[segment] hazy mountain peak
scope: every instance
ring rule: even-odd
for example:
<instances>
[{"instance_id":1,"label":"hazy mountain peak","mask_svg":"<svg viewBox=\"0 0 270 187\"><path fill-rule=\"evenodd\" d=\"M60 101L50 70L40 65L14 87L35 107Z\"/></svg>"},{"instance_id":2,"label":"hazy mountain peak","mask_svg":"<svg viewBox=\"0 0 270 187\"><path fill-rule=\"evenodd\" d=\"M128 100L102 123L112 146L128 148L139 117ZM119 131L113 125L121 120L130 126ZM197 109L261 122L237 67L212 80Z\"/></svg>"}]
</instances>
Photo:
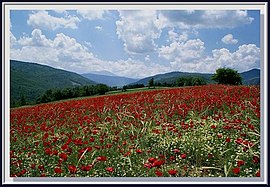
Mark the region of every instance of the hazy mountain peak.
<instances>
[{"instance_id":1,"label":"hazy mountain peak","mask_svg":"<svg viewBox=\"0 0 270 187\"><path fill-rule=\"evenodd\" d=\"M103 75L112 76L116 76L118 75L114 74L111 72L103 70L104 71L94 71L88 72L92 74Z\"/></svg>"}]
</instances>

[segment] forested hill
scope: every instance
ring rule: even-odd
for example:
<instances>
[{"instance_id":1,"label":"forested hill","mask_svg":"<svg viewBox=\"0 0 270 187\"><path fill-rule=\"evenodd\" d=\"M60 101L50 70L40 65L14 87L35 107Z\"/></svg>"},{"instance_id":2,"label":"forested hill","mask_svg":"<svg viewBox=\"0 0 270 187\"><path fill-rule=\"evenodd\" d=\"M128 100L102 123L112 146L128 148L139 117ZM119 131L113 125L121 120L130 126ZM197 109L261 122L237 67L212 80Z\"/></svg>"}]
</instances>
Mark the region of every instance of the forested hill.
<instances>
[{"instance_id":1,"label":"forested hill","mask_svg":"<svg viewBox=\"0 0 270 187\"><path fill-rule=\"evenodd\" d=\"M95 82L88 79L78 74L71 72L59 69L53 68L49 66L37 64L38 63L33 63L10 60L10 84L11 106L15 106L17 102L19 102L23 95L28 103L34 102L37 98L39 96L47 90L55 88L63 88L79 86L96 84Z\"/></svg>"}]
</instances>

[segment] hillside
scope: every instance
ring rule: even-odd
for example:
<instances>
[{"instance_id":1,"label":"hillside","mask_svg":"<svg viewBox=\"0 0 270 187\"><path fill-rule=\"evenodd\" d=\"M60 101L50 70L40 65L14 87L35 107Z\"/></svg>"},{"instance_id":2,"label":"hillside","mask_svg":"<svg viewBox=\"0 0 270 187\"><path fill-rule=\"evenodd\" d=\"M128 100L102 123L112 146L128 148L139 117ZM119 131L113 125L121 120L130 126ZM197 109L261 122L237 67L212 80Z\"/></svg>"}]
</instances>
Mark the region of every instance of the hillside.
<instances>
[{"instance_id":1,"label":"hillside","mask_svg":"<svg viewBox=\"0 0 270 187\"><path fill-rule=\"evenodd\" d=\"M134 79L130 78L117 76L105 75L98 74L92 73L88 73L86 74L82 74L82 76L91 80L96 81L94 82L105 84L112 87L114 86L121 87L125 85L127 85L134 82L138 80L139 79Z\"/></svg>"},{"instance_id":2,"label":"hillside","mask_svg":"<svg viewBox=\"0 0 270 187\"><path fill-rule=\"evenodd\" d=\"M240 73L240 74L243 79L243 84L246 85L256 85L260 84L260 70L258 69L254 69L244 72Z\"/></svg>"},{"instance_id":3,"label":"hillside","mask_svg":"<svg viewBox=\"0 0 270 187\"><path fill-rule=\"evenodd\" d=\"M189 76L196 77L200 77L204 79L208 84L215 83L215 81L211 80L212 74L196 73L180 72L168 72L170 73L160 74L144 78L136 82L130 84L143 84L146 86L151 78L154 78L154 81L157 83L174 83L180 77L191 77ZM240 75L243 79L243 84L246 85L256 85L260 83L260 70L258 69L253 69L248 71L240 73Z\"/></svg>"},{"instance_id":4,"label":"hillside","mask_svg":"<svg viewBox=\"0 0 270 187\"><path fill-rule=\"evenodd\" d=\"M47 66L34 63L23 62L19 61L11 60L10 63L10 81L11 91L10 89L11 97L11 106L14 106L20 99L23 94L27 102L31 103L35 101L39 95L40 95L44 92L49 89L56 88L63 88L79 86L86 85L95 84L95 82L91 81L80 75L72 72L67 71L54 68Z\"/></svg>"},{"instance_id":5,"label":"hillside","mask_svg":"<svg viewBox=\"0 0 270 187\"><path fill-rule=\"evenodd\" d=\"M196 73L178 72L171 72L163 74L158 74L153 76L147 77L136 82L132 83L133 84L142 84L147 85L149 80L153 77L155 82L164 83L164 82L168 83L172 83L176 81L179 77L187 77L189 76L200 77L206 80L207 83L213 83L213 81L211 79L212 74L206 74Z\"/></svg>"}]
</instances>

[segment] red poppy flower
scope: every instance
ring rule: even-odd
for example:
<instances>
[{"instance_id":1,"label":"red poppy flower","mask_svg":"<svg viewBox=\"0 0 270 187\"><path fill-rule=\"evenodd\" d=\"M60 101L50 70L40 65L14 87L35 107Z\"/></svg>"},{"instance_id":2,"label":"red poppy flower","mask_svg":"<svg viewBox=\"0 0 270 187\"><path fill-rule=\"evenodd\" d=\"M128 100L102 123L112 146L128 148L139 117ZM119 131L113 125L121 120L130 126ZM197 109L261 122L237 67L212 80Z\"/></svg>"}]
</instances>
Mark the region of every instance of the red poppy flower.
<instances>
[{"instance_id":1,"label":"red poppy flower","mask_svg":"<svg viewBox=\"0 0 270 187\"><path fill-rule=\"evenodd\" d=\"M154 163L157 159L157 158L152 157L147 160L151 163Z\"/></svg>"},{"instance_id":2,"label":"red poppy flower","mask_svg":"<svg viewBox=\"0 0 270 187\"><path fill-rule=\"evenodd\" d=\"M97 160L100 161L106 161L107 159L107 157L105 156L101 156L97 157Z\"/></svg>"},{"instance_id":3,"label":"red poppy flower","mask_svg":"<svg viewBox=\"0 0 270 187\"><path fill-rule=\"evenodd\" d=\"M238 145L239 144L243 143L243 139L241 138L237 138L237 140L235 141Z\"/></svg>"},{"instance_id":4,"label":"red poppy flower","mask_svg":"<svg viewBox=\"0 0 270 187\"><path fill-rule=\"evenodd\" d=\"M94 165L89 164L91 165L82 166L81 169L83 171L89 171L92 167Z\"/></svg>"},{"instance_id":5,"label":"red poppy flower","mask_svg":"<svg viewBox=\"0 0 270 187\"><path fill-rule=\"evenodd\" d=\"M215 125L211 125L212 130L213 129L216 129L216 126Z\"/></svg>"},{"instance_id":6,"label":"red poppy flower","mask_svg":"<svg viewBox=\"0 0 270 187\"><path fill-rule=\"evenodd\" d=\"M218 139L219 138L222 138L222 134L217 134Z\"/></svg>"},{"instance_id":7,"label":"red poppy flower","mask_svg":"<svg viewBox=\"0 0 270 187\"><path fill-rule=\"evenodd\" d=\"M50 148L46 148L45 150L45 154L50 155L52 154L52 150Z\"/></svg>"},{"instance_id":8,"label":"red poppy flower","mask_svg":"<svg viewBox=\"0 0 270 187\"><path fill-rule=\"evenodd\" d=\"M123 155L125 156L123 157L126 157L130 155L132 153L129 151Z\"/></svg>"},{"instance_id":9,"label":"red poppy flower","mask_svg":"<svg viewBox=\"0 0 270 187\"><path fill-rule=\"evenodd\" d=\"M237 168L233 168L232 171L234 174L239 174L240 172L240 168L238 166Z\"/></svg>"},{"instance_id":10,"label":"red poppy flower","mask_svg":"<svg viewBox=\"0 0 270 187\"><path fill-rule=\"evenodd\" d=\"M253 156L253 162L256 164L258 164L260 160L258 156Z\"/></svg>"},{"instance_id":11,"label":"red poppy flower","mask_svg":"<svg viewBox=\"0 0 270 187\"><path fill-rule=\"evenodd\" d=\"M67 158L67 154L63 153L62 152L59 156L62 160L66 161L68 157Z\"/></svg>"},{"instance_id":12,"label":"red poppy flower","mask_svg":"<svg viewBox=\"0 0 270 187\"><path fill-rule=\"evenodd\" d=\"M23 169L20 173L20 175L24 175L26 173L26 169Z\"/></svg>"},{"instance_id":13,"label":"red poppy flower","mask_svg":"<svg viewBox=\"0 0 270 187\"><path fill-rule=\"evenodd\" d=\"M58 167L54 169L54 172L58 174L62 173L62 169Z\"/></svg>"},{"instance_id":14,"label":"red poppy flower","mask_svg":"<svg viewBox=\"0 0 270 187\"><path fill-rule=\"evenodd\" d=\"M186 154L181 154L181 158L184 159L186 158Z\"/></svg>"},{"instance_id":15,"label":"red poppy flower","mask_svg":"<svg viewBox=\"0 0 270 187\"><path fill-rule=\"evenodd\" d=\"M230 138L226 138L226 142L228 143L232 141L231 140Z\"/></svg>"},{"instance_id":16,"label":"red poppy flower","mask_svg":"<svg viewBox=\"0 0 270 187\"><path fill-rule=\"evenodd\" d=\"M170 161L173 161L177 159L173 156L170 156Z\"/></svg>"},{"instance_id":17,"label":"red poppy flower","mask_svg":"<svg viewBox=\"0 0 270 187\"><path fill-rule=\"evenodd\" d=\"M258 170L255 175L256 177L260 177L260 170Z\"/></svg>"},{"instance_id":18,"label":"red poppy flower","mask_svg":"<svg viewBox=\"0 0 270 187\"><path fill-rule=\"evenodd\" d=\"M52 154L57 156L58 155L58 151L57 150L53 150Z\"/></svg>"},{"instance_id":19,"label":"red poppy flower","mask_svg":"<svg viewBox=\"0 0 270 187\"><path fill-rule=\"evenodd\" d=\"M238 160L237 163L238 168L239 167L245 164L246 163L242 160Z\"/></svg>"},{"instance_id":20,"label":"red poppy flower","mask_svg":"<svg viewBox=\"0 0 270 187\"><path fill-rule=\"evenodd\" d=\"M136 152L137 153L139 154L143 152L141 149L137 149Z\"/></svg>"},{"instance_id":21,"label":"red poppy flower","mask_svg":"<svg viewBox=\"0 0 270 187\"><path fill-rule=\"evenodd\" d=\"M110 167L106 168L106 171L111 172L115 171L114 170L114 168L113 167Z\"/></svg>"},{"instance_id":22,"label":"red poppy flower","mask_svg":"<svg viewBox=\"0 0 270 187\"><path fill-rule=\"evenodd\" d=\"M69 171L71 174L75 174L77 170L76 167L77 166L71 165L68 166Z\"/></svg>"},{"instance_id":23,"label":"red poppy flower","mask_svg":"<svg viewBox=\"0 0 270 187\"><path fill-rule=\"evenodd\" d=\"M171 175L176 175L177 173L177 171L173 169L169 170L168 169L168 173Z\"/></svg>"},{"instance_id":24,"label":"red poppy flower","mask_svg":"<svg viewBox=\"0 0 270 187\"><path fill-rule=\"evenodd\" d=\"M151 165L154 167L160 167L163 163L164 165L164 161L162 160L158 160L154 161L155 162Z\"/></svg>"},{"instance_id":25,"label":"red poppy flower","mask_svg":"<svg viewBox=\"0 0 270 187\"><path fill-rule=\"evenodd\" d=\"M67 143L66 145L65 143L61 148L62 150L66 150L68 147Z\"/></svg>"},{"instance_id":26,"label":"red poppy flower","mask_svg":"<svg viewBox=\"0 0 270 187\"><path fill-rule=\"evenodd\" d=\"M156 169L155 174L159 177L161 177L163 174L161 171L157 170Z\"/></svg>"},{"instance_id":27,"label":"red poppy flower","mask_svg":"<svg viewBox=\"0 0 270 187\"><path fill-rule=\"evenodd\" d=\"M92 142L96 141L95 140L94 137L90 137L89 141Z\"/></svg>"},{"instance_id":28,"label":"red poppy flower","mask_svg":"<svg viewBox=\"0 0 270 187\"><path fill-rule=\"evenodd\" d=\"M145 167L149 169L151 169L153 167L152 164L146 163L145 162L144 167Z\"/></svg>"},{"instance_id":29,"label":"red poppy flower","mask_svg":"<svg viewBox=\"0 0 270 187\"><path fill-rule=\"evenodd\" d=\"M43 165L39 165L38 168L39 169L42 171L44 170L44 166Z\"/></svg>"},{"instance_id":30,"label":"red poppy flower","mask_svg":"<svg viewBox=\"0 0 270 187\"><path fill-rule=\"evenodd\" d=\"M180 153L180 151L181 150L177 149L172 150L175 152L173 153Z\"/></svg>"}]
</instances>

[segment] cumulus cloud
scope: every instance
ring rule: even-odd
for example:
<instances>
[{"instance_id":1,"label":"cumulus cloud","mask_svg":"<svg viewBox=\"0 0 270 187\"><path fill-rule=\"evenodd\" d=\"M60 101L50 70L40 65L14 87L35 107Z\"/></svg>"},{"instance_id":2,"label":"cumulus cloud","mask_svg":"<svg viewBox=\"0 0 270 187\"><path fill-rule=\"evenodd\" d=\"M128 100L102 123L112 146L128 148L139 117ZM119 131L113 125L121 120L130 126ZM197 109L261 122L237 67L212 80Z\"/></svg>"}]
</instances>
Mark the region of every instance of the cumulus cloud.
<instances>
[{"instance_id":1,"label":"cumulus cloud","mask_svg":"<svg viewBox=\"0 0 270 187\"><path fill-rule=\"evenodd\" d=\"M50 47L52 45L52 41L46 38L45 35L42 34L41 30L37 29L34 29L31 34L32 36L31 38L29 37L24 36L18 40L18 42L20 45L29 46L39 46Z\"/></svg>"},{"instance_id":2,"label":"cumulus cloud","mask_svg":"<svg viewBox=\"0 0 270 187\"><path fill-rule=\"evenodd\" d=\"M246 10L196 10L192 11L180 10L160 10L158 15L159 19L158 23L160 28L169 27L173 27L177 26L180 28L186 28L184 29L193 28L198 28L196 29L205 28L233 28L243 24L249 24L253 21L253 17L249 17Z\"/></svg>"},{"instance_id":3,"label":"cumulus cloud","mask_svg":"<svg viewBox=\"0 0 270 187\"><path fill-rule=\"evenodd\" d=\"M77 13L83 17L85 19L91 20L100 19L104 19L104 18L106 11L104 10L77 10Z\"/></svg>"},{"instance_id":4,"label":"cumulus cloud","mask_svg":"<svg viewBox=\"0 0 270 187\"><path fill-rule=\"evenodd\" d=\"M238 40L233 38L233 35L232 34L228 34L224 36L221 40L223 43L228 44L234 44L238 43Z\"/></svg>"},{"instance_id":5,"label":"cumulus cloud","mask_svg":"<svg viewBox=\"0 0 270 187\"><path fill-rule=\"evenodd\" d=\"M168 31L168 35L169 41L175 42L173 41L180 42L186 42L184 41L188 40L188 36L187 31L182 32L182 34L180 34L174 31L174 29Z\"/></svg>"},{"instance_id":6,"label":"cumulus cloud","mask_svg":"<svg viewBox=\"0 0 270 187\"><path fill-rule=\"evenodd\" d=\"M162 29L169 28L168 35L169 41L183 42L189 39L187 32L192 32L198 29L213 28L233 28L240 25L252 23L253 19L252 17L248 16L247 11L243 10L170 10L157 10L159 11L151 10L119 10L119 20L116 21L117 30L116 32L118 36L123 42L125 51L131 54L141 54L155 51L158 47L156 41L161 35ZM177 28L181 30L182 34L178 33L173 29ZM234 39L230 42L234 43L238 40Z\"/></svg>"},{"instance_id":7,"label":"cumulus cloud","mask_svg":"<svg viewBox=\"0 0 270 187\"><path fill-rule=\"evenodd\" d=\"M77 26L80 21L79 17L67 15L64 17L56 17L49 15L50 14L46 11L42 10L43 11L36 11L29 15L29 19L27 21L28 25L30 25L35 28L51 30L55 30L61 28L68 28L75 29L79 28Z\"/></svg>"},{"instance_id":8,"label":"cumulus cloud","mask_svg":"<svg viewBox=\"0 0 270 187\"><path fill-rule=\"evenodd\" d=\"M194 40L189 40L185 42L173 42L169 45L167 46L163 46L159 48L159 56L164 58L168 60L179 60L183 63L184 62L192 63L195 60L201 57L205 48L204 46L204 42L203 42L199 39L192 39Z\"/></svg>"},{"instance_id":9,"label":"cumulus cloud","mask_svg":"<svg viewBox=\"0 0 270 187\"><path fill-rule=\"evenodd\" d=\"M227 67L235 69L241 72L251 69L259 67L260 59L260 49L254 44L249 44L241 45L235 52L231 52L225 48L212 50L211 56L207 56L203 54L204 48L203 43L198 40L189 40L185 43L181 43L173 42L168 46L164 46L160 48L159 55L166 59L170 61L172 69L180 71L194 72L198 72L213 73L217 69L221 67ZM196 51L198 52L196 55Z\"/></svg>"},{"instance_id":10,"label":"cumulus cloud","mask_svg":"<svg viewBox=\"0 0 270 187\"><path fill-rule=\"evenodd\" d=\"M17 40L11 32L11 38L13 42L18 43L19 46L15 48L11 47L10 55L12 59L31 62L35 62L63 69L70 71L82 73L86 73L92 71L109 71L122 76L132 77L136 78L140 77L140 78L151 75L157 74L157 73L170 71L170 67L168 67L153 63L145 63L141 61L132 59L113 61L107 61L101 60L97 58L89 51L87 47L81 44L74 39L62 33L58 33L55 38L51 40L46 37L40 29L33 29L31 36L26 36L22 37Z\"/></svg>"},{"instance_id":11,"label":"cumulus cloud","mask_svg":"<svg viewBox=\"0 0 270 187\"><path fill-rule=\"evenodd\" d=\"M133 10L131 11L125 10L119 12L120 19L116 23L117 28L116 32L118 36L123 42L125 51L131 54L136 54L152 52L157 48L155 41L155 39L160 38L161 30L157 28L156 21L156 11L147 10Z\"/></svg>"},{"instance_id":12,"label":"cumulus cloud","mask_svg":"<svg viewBox=\"0 0 270 187\"><path fill-rule=\"evenodd\" d=\"M207 66L209 70L212 69L216 69L220 67L226 67L235 69L241 72L251 69L260 67L259 66L260 60L260 49L254 44L246 44L239 46L237 50L235 52L231 52L227 49L224 48L220 49L216 49L212 51L212 55L211 57L207 57L204 61L205 66Z\"/></svg>"}]
</instances>

